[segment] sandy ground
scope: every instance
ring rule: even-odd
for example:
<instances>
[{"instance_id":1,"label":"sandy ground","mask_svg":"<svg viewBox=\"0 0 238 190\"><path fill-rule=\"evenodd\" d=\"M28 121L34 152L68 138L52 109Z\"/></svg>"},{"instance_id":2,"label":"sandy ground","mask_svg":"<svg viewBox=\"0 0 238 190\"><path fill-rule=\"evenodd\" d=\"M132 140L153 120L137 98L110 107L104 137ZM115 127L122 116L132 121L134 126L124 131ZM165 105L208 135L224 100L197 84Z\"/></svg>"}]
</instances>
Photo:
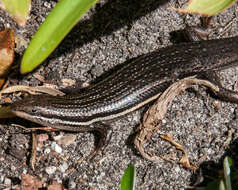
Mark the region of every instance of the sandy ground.
<instances>
[{"instance_id":1,"label":"sandy ground","mask_svg":"<svg viewBox=\"0 0 238 190\"><path fill-rule=\"evenodd\" d=\"M170 133L176 141L182 144L188 152L192 164L198 166L199 170L194 172L172 162L161 161L157 164L143 159L133 144L136 129L141 121L144 112L148 106L109 123L113 130L111 141L105 149L91 163L82 159L93 150L95 141L93 133L79 133L55 132L49 133L39 132L39 136L43 134L49 138L37 147L37 159L34 172L30 167L29 162L31 151L31 134L14 127L10 124L17 123L28 127L37 126L25 120L15 119L1 121L0 130L0 189L10 185L14 186L21 183L20 174L29 174L49 184L53 179L68 189L119 189L121 176L129 164L135 164L137 171L136 190L149 189L185 189L196 181L199 174L213 176L218 172L217 168L222 167L221 162L225 155L229 155L237 162L237 105L220 101L213 97L203 88L195 90L190 90L178 96L172 104L159 132L155 134L146 147L152 152L158 155L174 155L181 156L181 152L175 149L171 144L160 139L158 134ZM35 71L25 76L14 75L9 78L11 84L42 85L42 82L37 79L39 75L43 77L46 83L57 85L62 88L65 80L89 82L116 65L120 64L129 59L165 46L173 44L171 40L171 32L183 29L186 23L190 25L198 25L200 21L199 17L177 13L169 8L170 5L179 6L175 1L141 0L109 0L99 2L74 28L50 57ZM13 27L16 34L20 35L25 41L30 40L32 36L56 2L55 1L33 0L30 18L25 27L18 27L4 12L0 12L0 19L1 25ZM237 36L237 22L233 21L231 27L224 33L225 26L235 18L236 4L226 11L215 17L212 24L214 28L210 38ZM237 89L236 85L238 68L232 68L221 72L224 86L231 89ZM66 137L70 136L67 141L69 145L63 145L56 139L62 136ZM18 48L16 58L17 64L25 48ZM228 133L231 137L231 141L227 144Z\"/></svg>"}]
</instances>

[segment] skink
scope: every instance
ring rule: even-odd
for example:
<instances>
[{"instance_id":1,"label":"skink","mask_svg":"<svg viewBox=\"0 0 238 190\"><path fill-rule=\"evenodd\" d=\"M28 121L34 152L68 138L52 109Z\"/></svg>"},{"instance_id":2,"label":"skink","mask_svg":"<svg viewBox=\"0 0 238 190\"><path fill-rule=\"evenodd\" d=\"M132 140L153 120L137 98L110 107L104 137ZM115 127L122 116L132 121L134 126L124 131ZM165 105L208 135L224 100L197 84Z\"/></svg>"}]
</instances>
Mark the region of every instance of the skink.
<instances>
[{"instance_id":1,"label":"skink","mask_svg":"<svg viewBox=\"0 0 238 190\"><path fill-rule=\"evenodd\" d=\"M219 70L238 65L238 37L230 37L232 38L187 43L169 46L141 56L131 60L124 64L116 71L101 81L81 90L77 93L60 96L39 95L29 96L20 101L16 102L11 105L12 112L17 116L35 122L44 126L70 131L99 131L105 138L107 129L104 127L98 127L98 125L90 125L100 121L113 119L124 115L137 109L154 100L175 80L194 75L202 75L208 72ZM229 101L238 102L237 94L222 88L222 92L218 96ZM207 77L217 85L217 80L211 75Z\"/></svg>"}]
</instances>

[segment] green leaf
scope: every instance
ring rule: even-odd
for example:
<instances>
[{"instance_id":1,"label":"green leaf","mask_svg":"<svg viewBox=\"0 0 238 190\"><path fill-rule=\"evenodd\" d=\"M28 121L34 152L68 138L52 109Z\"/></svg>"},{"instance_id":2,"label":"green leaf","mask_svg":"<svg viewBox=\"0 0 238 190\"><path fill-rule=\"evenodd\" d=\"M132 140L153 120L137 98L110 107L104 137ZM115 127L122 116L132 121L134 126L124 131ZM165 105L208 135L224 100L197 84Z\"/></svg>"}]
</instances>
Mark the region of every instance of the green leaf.
<instances>
[{"instance_id":1,"label":"green leaf","mask_svg":"<svg viewBox=\"0 0 238 190\"><path fill-rule=\"evenodd\" d=\"M228 190L232 190L231 183L231 170L232 162L231 158L227 157L226 156L223 162L224 172L225 187L227 187L224 189Z\"/></svg>"},{"instance_id":2,"label":"green leaf","mask_svg":"<svg viewBox=\"0 0 238 190\"><path fill-rule=\"evenodd\" d=\"M135 186L135 182L136 176L135 178L136 170L134 165L130 165L125 171L122 178L121 183L121 188L119 189L124 190L134 190Z\"/></svg>"},{"instance_id":3,"label":"green leaf","mask_svg":"<svg viewBox=\"0 0 238 190\"><path fill-rule=\"evenodd\" d=\"M191 0L187 8L184 9L185 12L190 12L202 14L209 15L211 16L216 14L222 11L232 5L235 1L236 0Z\"/></svg>"},{"instance_id":4,"label":"green leaf","mask_svg":"<svg viewBox=\"0 0 238 190\"><path fill-rule=\"evenodd\" d=\"M226 190L226 188L223 180L220 180L219 189L220 190Z\"/></svg>"},{"instance_id":5,"label":"green leaf","mask_svg":"<svg viewBox=\"0 0 238 190\"><path fill-rule=\"evenodd\" d=\"M10 16L14 18L19 25L21 26L25 25L27 19L31 6L31 0L0 0L0 8L7 11L10 15Z\"/></svg>"},{"instance_id":6,"label":"green leaf","mask_svg":"<svg viewBox=\"0 0 238 190\"><path fill-rule=\"evenodd\" d=\"M34 36L24 54L23 57L20 70L22 74L28 73L34 69L49 56L49 55L58 45L72 28L79 20L98 0L61 0L49 14L44 22Z\"/></svg>"}]
</instances>

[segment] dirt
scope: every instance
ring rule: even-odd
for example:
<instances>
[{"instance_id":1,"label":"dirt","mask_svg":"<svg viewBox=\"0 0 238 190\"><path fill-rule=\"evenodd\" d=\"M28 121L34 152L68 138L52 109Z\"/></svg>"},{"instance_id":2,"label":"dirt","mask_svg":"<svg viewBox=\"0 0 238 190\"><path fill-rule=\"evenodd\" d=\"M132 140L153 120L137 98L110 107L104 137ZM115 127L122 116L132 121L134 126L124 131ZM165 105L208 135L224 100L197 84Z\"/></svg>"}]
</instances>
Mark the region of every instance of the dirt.
<instances>
[{"instance_id":1,"label":"dirt","mask_svg":"<svg viewBox=\"0 0 238 190\"><path fill-rule=\"evenodd\" d=\"M18 118L1 120L0 129L0 190L10 186L14 189L21 183L21 174L28 174L44 182L45 187L53 181L57 182L67 189L120 189L120 180L125 169L131 164L136 164L136 189L159 189L163 190L172 189L186 189L194 184L200 175L207 175L214 176L222 166L222 161L225 155L230 155L237 163L237 105L219 100L203 88L189 90L177 97L170 108L167 116L163 121L163 125L146 146L148 150L158 155L171 155L176 158L174 162L163 161L156 163L148 161L141 157L133 142L136 134L136 129L141 121L143 114L148 106L118 119L107 123L113 130L110 142L99 155L90 162L84 159L94 149L95 135L90 133L46 132L38 132L38 137L46 134L46 139L39 142L34 172L30 165L32 138L30 133L16 127L12 124L20 124L26 127L33 127L37 125ZM77 85L80 81L90 82L109 69L130 59L174 43L172 39L172 32L184 29L186 24L195 26L200 24L200 16L186 15L176 12L168 7L173 6L178 7L177 1L139 0L108 0L97 3L72 30L49 58L38 68L28 75L22 76L14 71L9 76L10 84L43 85L37 76L41 76L46 83L57 85L62 88L65 79L72 79ZM1 10L0 15L0 26L9 26L26 41L29 41L46 16L56 3L55 1L43 1L33 0L31 12L26 27L20 27ZM237 36L237 22L233 21L231 26L224 32L226 25L236 17L237 4L213 18L212 24L213 28L209 38ZM160 133L164 135L167 131L176 141L183 145L188 153L192 164L198 166L198 170L194 172L179 165L177 156L181 156L181 152L177 150L170 144L159 138ZM237 90L238 68L231 68L221 72L224 87ZM24 51L24 47L17 50L14 64L18 65ZM231 140L226 142L230 133ZM63 137L67 141L61 142Z\"/></svg>"}]
</instances>

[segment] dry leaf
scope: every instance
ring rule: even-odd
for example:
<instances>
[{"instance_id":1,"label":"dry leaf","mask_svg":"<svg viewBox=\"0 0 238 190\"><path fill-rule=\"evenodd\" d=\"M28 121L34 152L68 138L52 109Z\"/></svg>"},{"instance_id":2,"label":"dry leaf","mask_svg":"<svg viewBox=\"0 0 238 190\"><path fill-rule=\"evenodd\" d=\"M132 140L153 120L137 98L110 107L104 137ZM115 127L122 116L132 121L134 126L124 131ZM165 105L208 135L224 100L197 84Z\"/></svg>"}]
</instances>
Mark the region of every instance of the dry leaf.
<instances>
[{"instance_id":1,"label":"dry leaf","mask_svg":"<svg viewBox=\"0 0 238 190\"><path fill-rule=\"evenodd\" d=\"M73 134L69 134L67 135L61 136L63 135L59 135L55 137L54 136L54 140L56 140L57 144L61 145L68 146L71 144L75 143L75 141L77 137L78 136Z\"/></svg>"},{"instance_id":2,"label":"dry leaf","mask_svg":"<svg viewBox=\"0 0 238 190\"><path fill-rule=\"evenodd\" d=\"M173 100L179 93L183 92L188 88L190 88L195 85L199 85L208 87L215 93L219 91L219 87L214 85L208 81L196 79L195 76L185 78L173 84L164 91L162 95L161 94L155 104L150 107L145 114L143 118L143 123L140 125L139 130L140 130L135 139L135 144L143 157L151 161L158 162L160 162L163 157L161 157L145 152L144 145L160 127L162 119L164 118L167 112L168 107L169 107ZM167 135L165 137L167 141L169 139L172 144L176 145L177 148L183 151L185 156L180 160L180 163L184 166L190 169L194 170L196 168L189 164L187 154L184 150L182 146L175 142Z\"/></svg>"},{"instance_id":3,"label":"dry leaf","mask_svg":"<svg viewBox=\"0 0 238 190\"><path fill-rule=\"evenodd\" d=\"M176 148L180 150L184 153L182 157L179 162L182 165L187 168L192 170L196 170L197 168L195 166L191 166L190 162L189 161L187 152L185 150L182 145L181 145L175 141L173 139L167 132L166 134L162 136L162 134L160 137L166 140L176 147Z\"/></svg>"},{"instance_id":4,"label":"dry leaf","mask_svg":"<svg viewBox=\"0 0 238 190\"><path fill-rule=\"evenodd\" d=\"M63 190L63 186L56 181L54 181L51 183L52 184L48 186L48 190Z\"/></svg>"},{"instance_id":5,"label":"dry leaf","mask_svg":"<svg viewBox=\"0 0 238 190\"><path fill-rule=\"evenodd\" d=\"M43 187L43 182L38 180L32 176L28 174L22 174L21 177L21 182L22 190L38 190L38 189Z\"/></svg>"},{"instance_id":6,"label":"dry leaf","mask_svg":"<svg viewBox=\"0 0 238 190\"><path fill-rule=\"evenodd\" d=\"M5 30L0 32L0 86L1 88L4 82L4 78L7 74L12 63L13 63L14 57L14 31L11 29L7 29Z\"/></svg>"},{"instance_id":7,"label":"dry leaf","mask_svg":"<svg viewBox=\"0 0 238 190\"><path fill-rule=\"evenodd\" d=\"M37 140L36 134L33 132L32 133L32 152L30 162L31 166L33 170L34 172L35 170L35 166L36 158Z\"/></svg>"},{"instance_id":8,"label":"dry leaf","mask_svg":"<svg viewBox=\"0 0 238 190\"><path fill-rule=\"evenodd\" d=\"M17 85L15 86L11 86L0 91L0 97L3 94L13 93L19 91L24 91L35 95L41 93L45 93L53 96L57 96L57 95L61 96L65 95L64 93L56 89L50 88L43 86L39 86L33 87L22 85Z\"/></svg>"}]
</instances>

